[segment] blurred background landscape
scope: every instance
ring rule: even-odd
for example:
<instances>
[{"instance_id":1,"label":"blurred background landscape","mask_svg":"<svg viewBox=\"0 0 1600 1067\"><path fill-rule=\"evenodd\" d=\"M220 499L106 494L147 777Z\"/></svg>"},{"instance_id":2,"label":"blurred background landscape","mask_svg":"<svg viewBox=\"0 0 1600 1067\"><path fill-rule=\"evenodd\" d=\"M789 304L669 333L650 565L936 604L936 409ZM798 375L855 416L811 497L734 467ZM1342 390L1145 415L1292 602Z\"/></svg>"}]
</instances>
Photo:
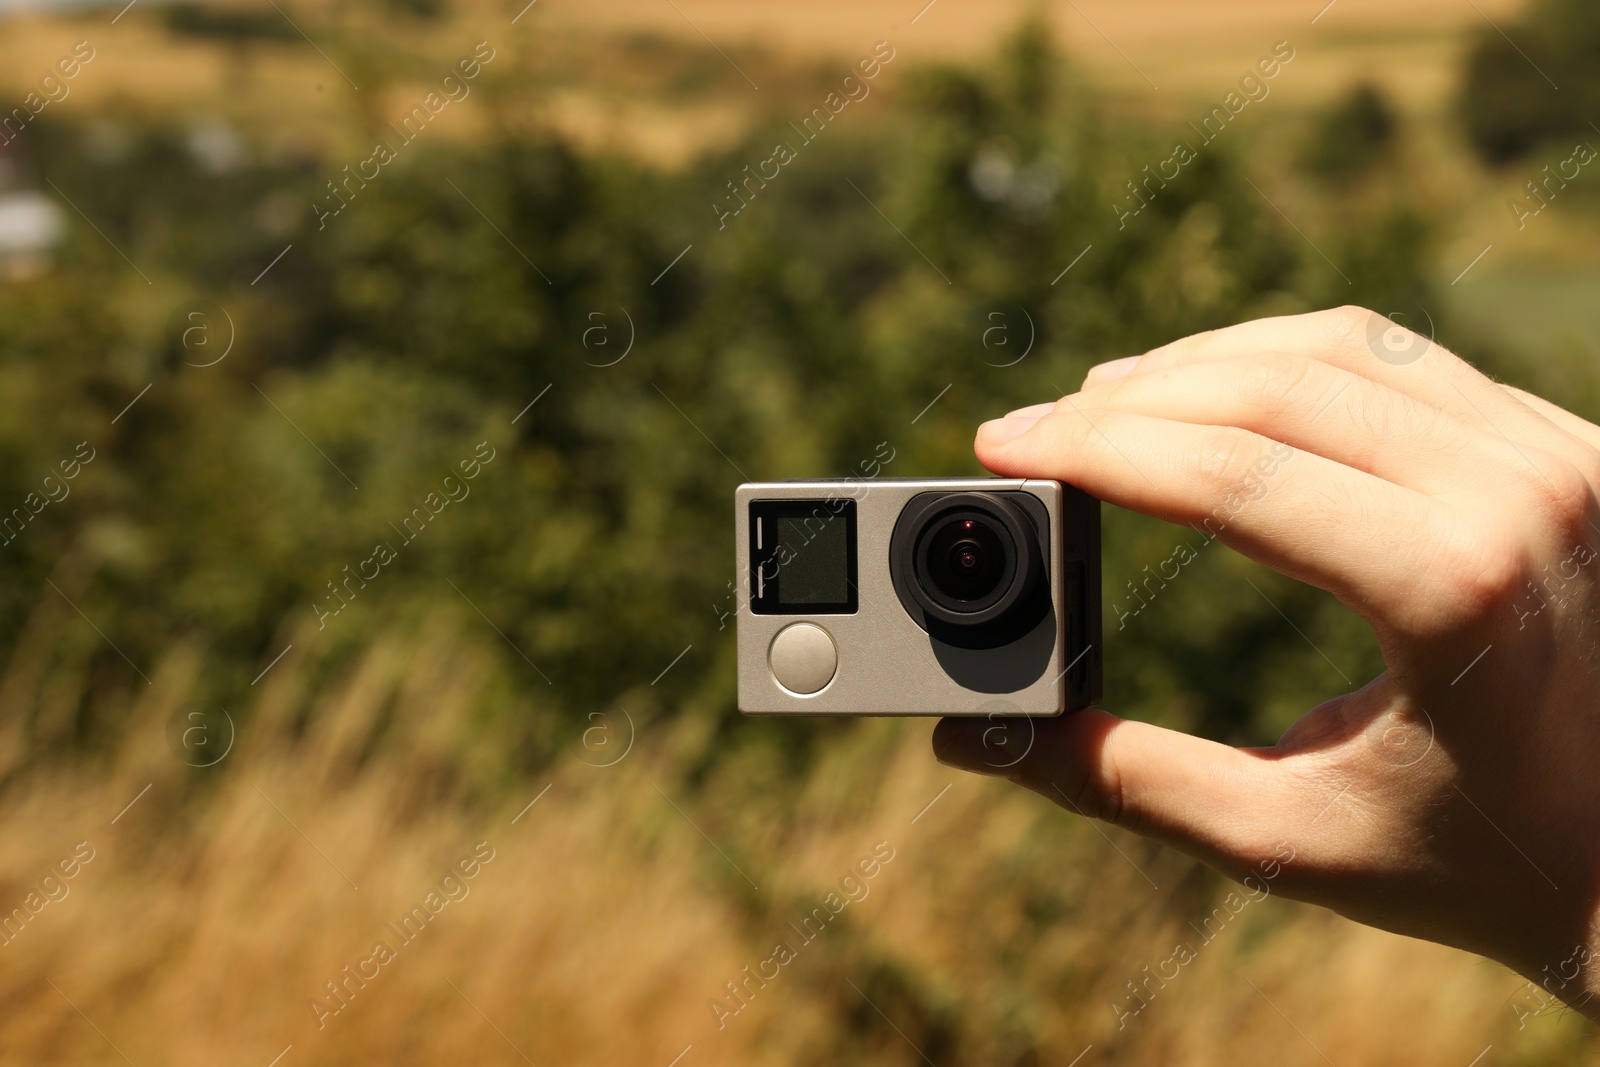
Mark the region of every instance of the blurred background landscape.
<instances>
[{"instance_id":1,"label":"blurred background landscape","mask_svg":"<svg viewBox=\"0 0 1600 1067\"><path fill-rule=\"evenodd\" d=\"M1230 884L1177 854L933 762L926 721L746 721L735 712L731 492L742 479L970 474L977 422L1075 389L1089 365L1247 318L1356 303L1396 316L1499 377L1600 417L1600 14L1580 0L995 3L431 0L0 6L0 855L0 1064L402 1064L1558 1064L1593 1048L1592 1028L1565 1011L1530 1017L1526 983L1499 966L1272 898L1249 905L1158 993L1141 982L1226 899ZM1123 626L1107 617L1107 708L1233 743L1266 745L1308 708L1382 670L1371 636L1332 598L1223 553L1204 555ZM1107 508L1107 605L1179 543L1174 528ZM494 855L404 948L389 929L477 847ZM893 856L813 941L793 930L875 846ZM1176 178L1132 190L1182 142L1197 150ZM765 985L746 980L783 940L799 950ZM1269 81L1240 82L1283 41L1292 55ZM1226 124L1210 141L1196 129L1221 106ZM376 941L398 950L372 977Z\"/></svg>"}]
</instances>

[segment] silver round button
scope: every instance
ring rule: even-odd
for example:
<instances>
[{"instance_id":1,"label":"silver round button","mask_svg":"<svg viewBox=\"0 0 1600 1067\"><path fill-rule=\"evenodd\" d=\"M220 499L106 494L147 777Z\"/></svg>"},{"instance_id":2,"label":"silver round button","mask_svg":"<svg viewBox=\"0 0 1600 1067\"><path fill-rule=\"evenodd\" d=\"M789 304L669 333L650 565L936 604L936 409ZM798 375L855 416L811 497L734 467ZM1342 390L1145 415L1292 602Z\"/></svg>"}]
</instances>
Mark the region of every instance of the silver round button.
<instances>
[{"instance_id":1,"label":"silver round button","mask_svg":"<svg viewBox=\"0 0 1600 1067\"><path fill-rule=\"evenodd\" d=\"M769 665L775 679L783 688L796 695L807 696L821 691L830 683L836 672L838 660L836 647L828 632L813 623L796 623L785 628L774 638L769 650Z\"/></svg>"}]
</instances>

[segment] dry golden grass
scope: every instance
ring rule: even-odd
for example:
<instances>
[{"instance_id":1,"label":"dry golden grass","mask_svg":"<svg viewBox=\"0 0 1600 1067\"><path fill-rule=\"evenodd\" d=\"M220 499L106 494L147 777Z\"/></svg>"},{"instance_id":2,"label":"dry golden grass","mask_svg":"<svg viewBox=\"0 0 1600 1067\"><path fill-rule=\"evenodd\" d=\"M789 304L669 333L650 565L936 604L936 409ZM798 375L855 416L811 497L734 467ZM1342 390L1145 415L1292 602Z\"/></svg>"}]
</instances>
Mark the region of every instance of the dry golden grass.
<instances>
[{"instance_id":1,"label":"dry golden grass","mask_svg":"<svg viewBox=\"0 0 1600 1067\"><path fill-rule=\"evenodd\" d=\"M495 71L524 90L516 110L588 150L614 152L661 166L679 167L703 152L728 146L772 118L813 100L818 65L848 64L882 38L895 44L899 56L878 87L892 91L908 68L934 60L983 60L1030 13L1041 11L1073 64L1140 116L1181 123L1201 103L1214 103L1276 40L1288 39L1299 51L1291 75L1277 83L1278 109L1294 112L1323 105L1363 77L1383 84L1411 110L1432 115L1446 106L1456 90L1460 57L1471 33L1516 16L1526 0L1423 0L1405 5L1375 0L1339 0L1313 25L1325 1L1235 0L1205 5L1179 0L1084 0L1074 8L1022 0L977 4L919 0L831 0L795 5L752 4L742 0L617 0L585 4L537 3L511 24L523 2L457 0L439 22L411 23L383 4L297 3L294 18L339 65L338 70L304 42L289 40L236 48L174 35L163 27L159 8L138 7L112 28L101 12L11 17L0 35L0 101L9 109L76 40L90 40L98 54L51 113L82 118L128 103L181 120L219 114L268 141L328 147L368 137L362 118L377 126L411 103L430 70L446 68L474 41L490 40L501 56ZM709 72L687 93L672 88L678 69L659 70L628 44L693 50ZM482 108L454 115L441 136L471 139L483 129Z\"/></svg>"},{"instance_id":2,"label":"dry golden grass","mask_svg":"<svg viewBox=\"0 0 1600 1067\"><path fill-rule=\"evenodd\" d=\"M692 1044L680 1064L924 1063L1071 1063L1156 1064L1465 1064L1492 1042L1496 1062L1570 1062L1575 1024L1545 1018L1519 1033L1505 1001L1520 983L1500 968L1445 949L1360 929L1325 913L1272 899L1251 905L1120 1033L1110 1004L1221 899L1226 887L1185 860L1116 830L1101 831L1002 783L951 774L928 757L926 723L875 720L832 732L808 778L789 785L762 750L715 759L694 784L686 778L708 741L707 717L691 709L641 722L631 750L612 767L627 728L591 750L574 743L539 771L511 773L496 715L541 715L540 694L517 695L499 652L462 617L395 629L342 671L301 655L308 633L232 713L242 727L230 755L212 769L192 770L173 756L163 735L169 716L196 692L201 650L175 648L129 705L117 707L126 735L114 752L67 761L28 754L64 730L64 710L84 683L29 668L81 622L57 603L43 602L5 677L0 907L13 908L78 841L89 841L95 856L0 954L0 1063L266 1065L290 1045L280 1064L666 1064ZM789 931L880 840L895 851L868 890L807 945ZM481 841L495 854L409 946L387 929ZM708 1003L785 939L797 956L719 1030ZM310 1002L383 938L398 954L321 1027Z\"/></svg>"}]
</instances>

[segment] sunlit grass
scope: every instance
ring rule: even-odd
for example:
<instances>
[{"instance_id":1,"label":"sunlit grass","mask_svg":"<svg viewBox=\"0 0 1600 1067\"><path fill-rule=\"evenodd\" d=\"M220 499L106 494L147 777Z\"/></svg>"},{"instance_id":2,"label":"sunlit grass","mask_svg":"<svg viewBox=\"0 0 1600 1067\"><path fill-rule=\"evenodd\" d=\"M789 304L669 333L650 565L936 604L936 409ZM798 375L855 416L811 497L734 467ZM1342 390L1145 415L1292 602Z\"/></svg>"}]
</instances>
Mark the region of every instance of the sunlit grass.
<instances>
[{"instance_id":1,"label":"sunlit grass","mask_svg":"<svg viewBox=\"0 0 1600 1067\"><path fill-rule=\"evenodd\" d=\"M698 718L643 723L621 759L627 726L574 743L542 770L513 774L494 733L470 730L486 703L512 701L496 651L442 625L390 633L330 684L308 689L321 664L287 657L231 712L241 727L229 756L207 770L185 766L166 744L166 720L194 695L200 650L175 648L124 712L124 740L113 756L31 765L18 724L40 719L8 707L0 904L17 906L80 840L95 853L0 953L5 1062L206 1064L293 1063L666 1063L692 1044L682 1063L1067 1063L1092 1044L1091 1062L1215 1065L1257 1062L1362 1064L1467 1063L1489 1043L1528 1062L1565 1062L1577 1024L1541 1018L1520 1033L1507 1000L1521 983L1500 968L1442 948L1380 934L1275 898L1252 903L1207 943L1190 928L1221 902L1227 887L1186 860L1117 830L1100 831L1004 783L954 775L928 756L925 722L869 721L834 736L798 784L759 751L719 755L698 785L684 781L707 737ZM389 926L443 885L438 911L408 945ZM13 664L8 692L42 704L72 679L23 676ZM1196 945L1196 958L1164 985L1145 980L1179 940ZM474 850L493 853L470 877L443 878ZM864 879L859 863L876 850L893 856ZM1127 982L1144 983L1147 1003L1130 1016L1132 1001ZM763 965L782 941L792 950L787 963ZM381 967L368 962L380 940L394 953ZM47 614L39 625L56 632L73 620Z\"/></svg>"}]
</instances>

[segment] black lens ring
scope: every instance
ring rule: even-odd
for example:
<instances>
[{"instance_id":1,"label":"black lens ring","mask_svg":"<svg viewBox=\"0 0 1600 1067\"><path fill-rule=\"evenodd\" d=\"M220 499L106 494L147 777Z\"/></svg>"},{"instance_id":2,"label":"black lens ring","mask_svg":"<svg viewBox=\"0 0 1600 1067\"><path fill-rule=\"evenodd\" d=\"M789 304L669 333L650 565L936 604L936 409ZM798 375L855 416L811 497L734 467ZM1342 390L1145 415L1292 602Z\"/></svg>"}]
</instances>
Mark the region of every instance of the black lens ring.
<instances>
[{"instance_id":1,"label":"black lens ring","mask_svg":"<svg viewBox=\"0 0 1600 1067\"><path fill-rule=\"evenodd\" d=\"M1037 533L1026 513L1002 494L975 492L956 493L930 493L914 499L900 515L891 538L890 565L894 586L908 611L930 623L959 628L983 627L1002 619L1034 595L1046 572ZM956 610L931 595L923 583L918 557L931 534L964 511L986 518L1008 538L1015 551L1009 578L993 597L978 601L979 609Z\"/></svg>"}]
</instances>

